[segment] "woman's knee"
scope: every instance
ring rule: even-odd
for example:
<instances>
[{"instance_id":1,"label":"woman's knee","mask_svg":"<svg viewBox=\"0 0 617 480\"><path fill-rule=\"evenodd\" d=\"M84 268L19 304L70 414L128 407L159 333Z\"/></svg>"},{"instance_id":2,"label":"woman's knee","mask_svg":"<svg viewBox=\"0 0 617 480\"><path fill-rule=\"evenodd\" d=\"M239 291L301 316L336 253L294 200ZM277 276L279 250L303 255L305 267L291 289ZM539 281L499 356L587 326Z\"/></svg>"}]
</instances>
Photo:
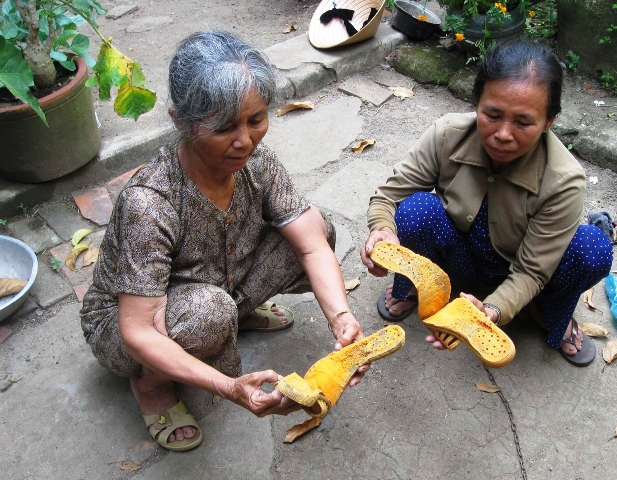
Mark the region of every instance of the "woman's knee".
<instances>
[{"instance_id":1,"label":"woman's knee","mask_svg":"<svg viewBox=\"0 0 617 480\"><path fill-rule=\"evenodd\" d=\"M613 253L611 243L602 230L594 225L580 225L567 251L567 256L571 256L575 258L576 265L584 272L600 279L606 276L610 271L613 259Z\"/></svg>"},{"instance_id":2,"label":"woman's knee","mask_svg":"<svg viewBox=\"0 0 617 480\"><path fill-rule=\"evenodd\" d=\"M395 214L395 222L400 235L411 234L422 230L438 221L442 221L447 214L439 198L434 194L426 192L416 192L408 197L400 203Z\"/></svg>"},{"instance_id":3,"label":"woman's knee","mask_svg":"<svg viewBox=\"0 0 617 480\"><path fill-rule=\"evenodd\" d=\"M229 342L235 342L238 322L238 309L232 297L224 290L214 285L202 284L185 284L171 287L168 292L166 316L166 326L168 336L190 353L199 358L204 354L210 355L222 348Z\"/></svg>"}]
</instances>

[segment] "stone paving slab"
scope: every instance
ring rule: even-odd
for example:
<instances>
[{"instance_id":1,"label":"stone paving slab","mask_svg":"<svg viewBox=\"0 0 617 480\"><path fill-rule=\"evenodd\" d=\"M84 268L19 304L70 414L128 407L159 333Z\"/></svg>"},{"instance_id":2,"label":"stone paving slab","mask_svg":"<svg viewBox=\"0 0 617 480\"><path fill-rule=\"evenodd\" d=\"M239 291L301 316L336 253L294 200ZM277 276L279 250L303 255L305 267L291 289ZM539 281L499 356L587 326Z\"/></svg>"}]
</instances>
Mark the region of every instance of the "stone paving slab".
<instances>
[{"instance_id":1,"label":"stone paving slab","mask_svg":"<svg viewBox=\"0 0 617 480\"><path fill-rule=\"evenodd\" d=\"M392 168L376 162L371 162L363 160L360 153L351 163L333 175L317 189L307 194L307 199L320 207L337 213L342 216L351 220L358 220L366 214L370 198L377 187L383 183L383 179L392 174Z\"/></svg>"},{"instance_id":2,"label":"stone paving slab","mask_svg":"<svg viewBox=\"0 0 617 480\"><path fill-rule=\"evenodd\" d=\"M14 217L9 221L5 227L8 235L18 239L29 245L36 254L40 253L62 242L62 240L47 224L44 220L37 216L31 217Z\"/></svg>"},{"instance_id":3,"label":"stone paving slab","mask_svg":"<svg viewBox=\"0 0 617 480\"><path fill-rule=\"evenodd\" d=\"M357 97L364 101L367 101L376 106L380 106L390 98L393 96L392 92L385 88L370 80L365 75L354 75L345 80L339 87L339 90L343 92Z\"/></svg>"},{"instance_id":4,"label":"stone paving slab","mask_svg":"<svg viewBox=\"0 0 617 480\"><path fill-rule=\"evenodd\" d=\"M36 211L53 230L64 240L70 240L75 231L82 229L91 229L92 225L82 218L77 211L74 205L70 205L63 202L55 202L44 205Z\"/></svg>"},{"instance_id":5,"label":"stone paving slab","mask_svg":"<svg viewBox=\"0 0 617 480\"><path fill-rule=\"evenodd\" d=\"M43 308L48 308L56 304L60 301L72 295L73 291L72 287L63 275L56 272L51 267L48 254L43 254L38 256L38 263L39 265L37 277L30 291L32 298Z\"/></svg>"},{"instance_id":6,"label":"stone paving slab","mask_svg":"<svg viewBox=\"0 0 617 480\"><path fill-rule=\"evenodd\" d=\"M281 117L275 117L271 119L269 131L264 138L264 143L278 153L279 159L291 174L300 173L306 173L329 162L337 160L342 150L355 140L357 136L361 131L363 121L358 115L362 101L354 97L343 97L330 104L321 104L317 102L314 110L303 110L293 111Z\"/></svg>"}]
</instances>

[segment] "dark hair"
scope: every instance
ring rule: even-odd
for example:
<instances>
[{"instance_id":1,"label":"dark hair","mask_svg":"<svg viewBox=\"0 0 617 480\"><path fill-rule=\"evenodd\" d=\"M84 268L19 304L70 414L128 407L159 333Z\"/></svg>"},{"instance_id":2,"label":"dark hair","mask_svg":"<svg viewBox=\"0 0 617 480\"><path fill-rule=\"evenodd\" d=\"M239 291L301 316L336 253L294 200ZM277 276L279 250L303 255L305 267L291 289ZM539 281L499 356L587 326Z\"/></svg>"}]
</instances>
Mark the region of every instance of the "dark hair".
<instances>
[{"instance_id":1,"label":"dark hair","mask_svg":"<svg viewBox=\"0 0 617 480\"><path fill-rule=\"evenodd\" d=\"M175 111L175 119L180 126L180 130L186 135L194 125L204 125L212 131L238 119L245 95L254 88L258 91L265 103L269 104L275 95L276 85L275 71L264 54L256 48L251 46L229 33L218 31L205 31L192 34L181 42L171 60L169 70L169 92Z\"/></svg>"},{"instance_id":2,"label":"dark hair","mask_svg":"<svg viewBox=\"0 0 617 480\"><path fill-rule=\"evenodd\" d=\"M548 92L547 118L552 120L561 110L561 96L563 80L563 70L556 56L542 47L541 45L521 40L517 41L498 43L486 53L476 77L473 88L472 97L475 104L479 104L486 82L503 79L528 80L540 85L546 85Z\"/></svg>"}]
</instances>

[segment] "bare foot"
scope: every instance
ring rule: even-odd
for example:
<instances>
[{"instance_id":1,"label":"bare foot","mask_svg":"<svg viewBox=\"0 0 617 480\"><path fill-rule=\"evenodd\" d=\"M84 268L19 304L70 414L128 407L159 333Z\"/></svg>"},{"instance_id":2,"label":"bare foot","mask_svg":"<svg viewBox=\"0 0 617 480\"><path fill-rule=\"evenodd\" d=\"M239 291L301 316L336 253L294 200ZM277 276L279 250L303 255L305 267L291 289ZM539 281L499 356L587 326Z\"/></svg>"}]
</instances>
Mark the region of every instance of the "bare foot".
<instances>
[{"instance_id":1,"label":"bare foot","mask_svg":"<svg viewBox=\"0 0 617 480\"><path fill-rule=\"evenodd\" d=\"M282 325L287 324L288 320L284 312L273 305L271 308L271 311L276 314L280 319ZM269 320L268 318L264 318L262 322L260 323L258 328L268 328L269 326Z\"/></svg>"},{"instance_id":2,"label":"bare foot","mask_svg":"<svg viewBox=\"0 0 617 480\"><path fill-rule=\"evenodd\" d=\"M582 332L579 325L579 327L575 342L575 345L564 340L561 347L564 352L569 355L574 355L582 349L582 343L583 339ZM572 330L572 320L571 320L565 334L566 337L570 337Z\"/></svg>"},{"instance_id":3,"label":"bare foot","mask_svg":"<svg viewBox=\"0 0 617 480\"><path fill-rule=\"evenodd\" d=\"M178 403L178 400L173 389L173 381L161 377L148 369L144 368L141 374L131 377L130 381L132 390L143 414L148 415L157 414L172 407ZM176 429L168 438L167 442L172 443L176 441L193 438L197 433L195 428L191 426L184 426Z\"/></svg>"},{"instance_id":4,"label":"bare foot","mask_svg":"<svg viewBox=\"0 0 617 480\"><path fill-rule=\"evenodd\" d=\"M418 303L414 301L404 300L399 300L393 297L392 294L393 285L391 284L387 286L385 293L385 306L391 315L395 316L399 316L408 310L415 307ZM416 292L415 288L412 288L408 295L416 295Z\"/></svg>"}]
</instances>

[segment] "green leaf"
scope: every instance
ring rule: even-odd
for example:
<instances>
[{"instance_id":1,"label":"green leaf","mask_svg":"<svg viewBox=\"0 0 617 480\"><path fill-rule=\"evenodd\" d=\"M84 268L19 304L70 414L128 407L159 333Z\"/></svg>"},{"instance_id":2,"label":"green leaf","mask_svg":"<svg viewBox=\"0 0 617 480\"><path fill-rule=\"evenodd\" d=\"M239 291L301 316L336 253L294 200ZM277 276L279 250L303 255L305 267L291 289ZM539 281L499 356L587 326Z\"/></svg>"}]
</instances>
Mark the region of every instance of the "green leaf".
<instances>
[{"instance_id":1,"label":"green leaf","mask_svg":"<svg viewBox=\"0 0 617 480\"><path fill-rule=\"evenodd\" d=\"M139 116L152 110L156 102L156 93L143 88L134 86L127 83L119 89L114 105L114 109L122 118L132 118L136 121Z\"/></svg>"},{"instance_id":2,"label":"green leaf","mask_svg":"<svg viewBox=\"0 0 617 480\"><path fill-rule=\"evenodd\" d=\"M44 114L39 105L38 101L31 92L29 87L34 86L33 74L29 67L25 61L19 48L11 44L2 37L0 37L0 82L17 98L31 106L48 127L48 124Z\"/></svg>"},{"instance_id":3,"label":"green leaf","mask_svg":"<svg viewBox=\"0 0 617 480\"><path fill-rule=\"evenodd\" d=\"M67 60L61 61L58 62L66 69L70 71L76 71L77 68L73 60L67 58Z\"/></svg>"},{"instance_id":4,"label":"green leaf","mask_svg":"<svg viewBox=\"0 0 617 480\"><path fill-rule=\"evenodd\" d=\"M17 26L13 23L5 23L0 31L0 35L4 36L7 39L12 39L17 37L19 30Z\"/></svg>"},{"instance_id":5,"label":"green leaf","mask_svg":"<svg viewBox=\"0 0 617 480\"><path fill-rule=\"evenodd\" d=\"M119 90L114 105L114 109L121 117L137 119L140 115L149 111L153 108L156 101L156 94L144 88L145 84L145 79L139 63L135 63L107 42L101 45L97 63L93 68L96 80L86 82L88 86L99 85L99 99L108 100L111 96L111 88L118 86Z\"/></svg>"},{"instance_id":6,"label":"green leaf","mask_svg":"<svg viewBox=\"0 0 617 480\"><path fill-rule=\"evenodd\" d=\"M55 50L51 50L50 55L50 56L54 61L63 62L61 61L65 61L69 58L63 53Z\"/></svg>"},{"instance_id":7,"label":"green leaf","mask_svg":"<svg viewBox=\"0 0 617 480\"><path fill-rule=\"evenodd\" d=\"M93 58L88 55L88 51L90 44L88 37L82 34L77 34L73 40L69 48L78 55L83 58L89 67L92 68L95 66L96 62Z\"/></svg>"}]
</instances>

